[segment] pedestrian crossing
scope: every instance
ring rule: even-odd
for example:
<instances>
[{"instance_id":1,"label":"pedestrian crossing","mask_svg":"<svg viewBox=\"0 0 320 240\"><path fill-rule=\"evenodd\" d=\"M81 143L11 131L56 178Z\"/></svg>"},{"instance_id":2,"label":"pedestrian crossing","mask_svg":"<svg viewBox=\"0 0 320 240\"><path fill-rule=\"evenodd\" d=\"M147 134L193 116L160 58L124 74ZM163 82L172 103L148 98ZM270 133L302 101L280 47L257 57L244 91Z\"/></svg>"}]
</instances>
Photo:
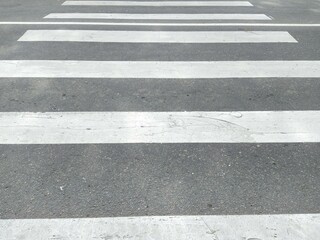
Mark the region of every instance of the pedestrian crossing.
<instances>
[{"instance_id":1,"label":"pedestrian crossing","mask_svg":"<svg viewBox=\"0 0 320 240\"><path fill-rule=\"evenodd\" d=\"M272 19L264 14L227 14L229 13L221 14L140 14L136 13L134 14L104 13L52 13L44 17L46 19L94 19L117 20L263 20L270 20Z\"/></svg>"},{"instance_id":2,"label":"pedestrian crossing","mask_svg":"<svg viewBox=\"0 0 320 240\"><path fill-rule=\"evenodd\" d=\"M57 145L110 144L110 149L116 145L131 144L213 144L241 144L320 143L320 113L319 109L290 111L284 110L234 111L133 111L129 108L125 111L93 111L89 108L85 111L53 112L31 112L27 109L21 112L0 112L0 145ZM240 21L239 24L260 24L252 21L273 21L273 17L266 14L254 12L254 5L247 1L80 1L66 1L61 4L68 12L55 12L44 16L44 22L50 18L52 25L66 24L84 25L86 29L35 29L31 27L16 41L23 44L75 44L147 44L152 43L154 48L161 44L185 44L191 47L195 44L269 44L286 44L299 45L300 41L291 31L243 30L188 30L180 29L172 31L161 29L143 30L91 30L90 25L131 26L228 26L230 20ZM270 240L276 238L298 240L306 239L316 240L320 237L317 230L320 226L319 214L307 214L297 215L216 216L156 217L48 220L0 220L0 239L28 239L94 239L221 239ZM263 80L273 78L288 85L293 78L301 81L320 78L320 60L297 59L293 60L266 59L262 57L256 60L226 61L189 60L183 61L137 60L104 60L48 59L0 60L0 78L8 79L17 78L16 82L36 78L38 82L48 79L54 80L88 82L98 79L107 82L111 79L115 81L125 80L134 82L143 79L150 81L164 80L173 82L186 80L197 82L204 80L215 81L219 79L235 79L243 84L248 84L247 80L252 79L263 83ZM160 10L166 7L223 7L248 8L249 13L165 13ZM160 12L154 13L109 12L90 12L93 7L155 7ZM62 19L100 20L101 22L58 22ZM86 7L88 12L72 12L72 7ZM123 22L103 22L106 20ZM168 22L156 22L163 19ZM201 20L201 23L191 22Z\"/></svg>"},{"instance_id":3,"label":"pedestrian crossing","mask_svg":"<svg viewBox=\"0 0 320 240\"><path fill-rule=\"evenodd\" d=\"M320 78L320 61L195 61L188 61L184 62L178 61L80 61L58 60L6 60L0 62L0 77L13 78L102 78L118 78L139 79L143 78L148 79L199 79L214 79L233 78L237 79L248 78Z\"/></svg>"},{"instance_id":4,"label":"pedestrian crossing","mask_svg":"<svg viewBox=\"0 0 320 240\"><path fill-rule=\"evenodd\" d=\"M318 235L318 226L319 216L310 214L305 216L296 215L231 216L202 216L152 217L130 218L112 218L91 219L31 220L23 220L0 222L0 228L4 229L4 236L8 239L15 239L19 236L24 236L28 239L64 239L113 239L157 239L161 240L172 239L178 240L193 239L209 240L216 239L239 239L239 235L244 239L288 239L292 240L311 239L317 239ZM18 229L14 233L10 232L10 228ZM264 224L267 228L260 228ZM89 228L88 232L83 230ZM35 229L30 232L29 229Z\"/></svg>"},{"instance_id":5,"label":"pedestrian crossing","mask_svg":"<svg viewBox=\"0 0 320 240\"><path fill-rule=\"evenodd\" d=\"M61 5L68 6L150 6L154 7L177 6L183 7L184 6L193 7L200 6L229 7L227 6L236 7L249 7L253 6L250 2L246 1L66 1Z\"/></svg>"},{"instance_id":6,"label":"pedestrian crossing","mask_svg":"<svg viewBox=\"0 0 320 240\"><path fill-rule=\"evenodd\" d=\"M152 26L179 27L256 27L279 28L284 28L282 27L291 28L295 28L299 27L308 28L316 28L320 27L320 24L314 23L253 23L241 22L243 23L237 22L229 23L221 22L223 23L213 22L208 22L204 23L200 22L188 23L182 22L184 23L176 22L115 22L91 22L93 21L88 22L80 21L52 22L48 21L44 22L29 22L25 21L21 22L15 21L11 22L0 22L0 26L3 25L33 25L37 26L46 25L48 26L53 25L60 26L58 25L79 26L145 26L143 27Z\"/></svg>"},{"instance_id":7,"label":"pedestrian crossing","mask_svg":"<svg viewBox=\"0 0 320 240\"><path fill-rule=\"evenodd\" d=\"M17 41L45 41L58 42L56 41L65 42L103 42L126 43L248 43L275 42L298 43L288 32L280 31L254 31L250 32L240 31L198 31L194 32L190 31L144 31L107 31L73 30L29 30Z\"/></svg>"},{"instance_id":8,"label":"pedestrian crossing","mask_svg":"<svg viewBox=\"0 0 320 240\"><path fill-rule=\"evenodd\" d=\"M5 126L1 133L0 144L103 144L142 143L254 143L299 142L320 142L320 128L319 123L320 111L303 111L257 112L251 111L249 112L72 112L30 113L21 112L13 113L0 113L0 126Z\"/></svg>"}]
</instances>

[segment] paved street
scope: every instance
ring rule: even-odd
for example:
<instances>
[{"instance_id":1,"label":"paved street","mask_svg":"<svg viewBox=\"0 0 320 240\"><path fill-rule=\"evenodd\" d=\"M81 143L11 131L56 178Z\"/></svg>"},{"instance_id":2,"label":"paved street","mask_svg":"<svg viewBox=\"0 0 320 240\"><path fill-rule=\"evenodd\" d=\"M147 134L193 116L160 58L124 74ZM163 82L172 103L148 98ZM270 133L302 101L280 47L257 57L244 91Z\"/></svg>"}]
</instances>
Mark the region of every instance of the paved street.
<instances>
[{"instance_id":1,"label":"paved street","mask_svg":"<svg viewBox=\"0 0 320 240\"><path fill-rule=\"evenodd\" d=\"M221 1L172 1L46 0L0 0L0 240L23 239L146 239L283 240L320 240L320 22L320 2L316 0L292 1L277 0Z\"/></svg>"}]
</instances>

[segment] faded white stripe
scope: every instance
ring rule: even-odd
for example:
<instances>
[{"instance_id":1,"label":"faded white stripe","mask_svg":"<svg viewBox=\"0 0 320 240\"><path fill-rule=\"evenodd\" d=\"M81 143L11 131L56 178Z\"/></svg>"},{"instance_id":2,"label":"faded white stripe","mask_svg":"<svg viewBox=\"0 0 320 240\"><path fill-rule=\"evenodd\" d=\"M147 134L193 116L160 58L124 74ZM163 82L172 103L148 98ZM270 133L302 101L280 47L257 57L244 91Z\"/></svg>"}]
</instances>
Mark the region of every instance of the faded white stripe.
<instances>
[{"instance_id":1,"label":"faded white stripe","mask_svg":"<svg viewBox=\"0 0 320 240\"><path fill-rule=\"evenodd\" d=\"M0 25L71 25L77 25L100 26L155 26L178 27L182 26L193 27L237 27L241 26L246 27L272 27L270 28L277 27L305 27L309 28L316 27L320 27L320 24L298 24L292 23L294 24L286 23L150 23L128 22L0 22Z\"/></svg>"},{"instance_id":2,"label":"faded white stripe","mask_svg":"<svg viewBox=\"0 0 320 240\"><path fill-rule=\"evenodd\" d=\"M67 1L63 3L63 5L72 6L151 6L155 7L174 6L225 6L225 7L229 6L242 7L240 6L248 7L253 6L250 2L246 1Z\"/></svg>"},{"instance_id":3,"label":"faded white stripe","mask_svg":"<svg viewBox=\"0 0 320 240\"><path fill-rule=\"evenodd\" d=\"M88 240L105 239L133 239L148 240L152 239L161 240L184 240L188 239L203 240L211 240L215 239L224 240L272 240L276 239L285 240L320 240L320 214L301 214L299 215L262 215L222 216L171 216L157 217L153 216L147 217L100 218L56 219L30 219L0 220L0 239L12 240L59 239L77 240L82 239Z\"/></svg>"},{"instance_id":4,"label":"faded white stripe","mask_svg":"<svg viewBox=\"0 0 320 240\"><path fill-rule=\"evenodd\" d=\"M198 62L190 61L183 62L173 61L81 61L47 60L0 60L0 77L18 77L31 78L35 77L44 78L120 78L175 79L194 79L233 78L320 78L320 61L196 61Z\"/></svg>"},{"instance_id":5,"label":"faded white stripe","mask_svg":"<svg viewBox=\"0 0 320 240\"><path fill-rule=\"evenodd\" d=\"M51 13L43 18L52 19L121 19L144 20L270 20L272 19L264 14L135 14L113 13Z\"/></svg>"},{"instance_id":6,"label":"faded white stripe","mask_svg":"<svg viewBox=\"0 0 320 240\"><path fill-rule=\"evenodd\" d=\"M289 142L320 142L320 111L253 111L249 112L52 112L42 113L20 112L0 112L0 144L105 144L128 143L266 143Z\"/></svg>"},{"instance_id":7,"label":"faded white stripe","mask_svg":"<svg viewBox=\"0 0 320 240\"><path fill-rule=\"evenodd\" d=\"M294 43L298 42L287 32L283 31L198 31L194 32L190 31L185 32L181 31L104 31L82 30L28 30L18 41L50 41L95 42L109 42L132 43L245 43L280 42Z\"/></svg>"}]
</instances>

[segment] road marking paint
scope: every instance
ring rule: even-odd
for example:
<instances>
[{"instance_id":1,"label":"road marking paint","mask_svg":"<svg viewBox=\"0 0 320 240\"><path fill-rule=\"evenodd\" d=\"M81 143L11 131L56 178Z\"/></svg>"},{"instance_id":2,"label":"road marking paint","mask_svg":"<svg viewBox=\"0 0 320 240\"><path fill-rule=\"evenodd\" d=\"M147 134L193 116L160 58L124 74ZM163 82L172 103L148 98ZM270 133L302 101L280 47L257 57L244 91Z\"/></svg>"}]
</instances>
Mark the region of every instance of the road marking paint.
<instances>
[{"instance_id":1,"label":"road marking paint","mask_svg":"<svg viewBox=\"0 0 320 240\"><path fill-rule=\"evenodd\" d=\"M78 25L101 26L155 26L178 27L320 27L320 24L300 24L278 23L150 23L128 22L0 22L0 25Z\"/></svg>"},{"instance_id":2,"label":"road marking paint","mask_svg":"<svg viewBox=\"0 0 320 240\"><path fill-rule=\"evenodd\" d=\"M50 60L0 60L0 77L5 78L102 78L127 78L134 79L138 78L155 79L202 79L225 78L320 78L320 61L183 61L88 61Z\"/></svg>"},{"instance_id":3,"label":"road marking paint","mask_svg":"<svg viewBox=\"0 0 320 240\"><path fill-rule=\"evenodd\" d=\"M250 43L273 42L277 42L298 43L288 32L282 31L200 31L192 32L194 31L136 31L104 31L82 30L29 30L17 41L50 41L95 42L110 42L133 43Z\"/></svg>"},{"instance_id":4,"label":"road marking paint","mask_svg":"<svg viewBox=\"0 0 320 240\"><path fill-rule=\"evenodd\" d=\"M246 1L67 1L62 4L62 5L71 6L150 6L154 7L175 6L191 6L195 7L199 6L220 6L229 7L227 6L236 7L249 7L253 6L250 2Z\"/></svg>"},{"instance_id":5,"label":"road marking paint","mask_svg":"<svg viewBox=\"0 0 320 240\"><path fill-rule=\"evenodd\" d=\"M320 111L246 111L242 112L49 112L43 113L21 112L0 112L0 144L110 144L133 143L263 143L298 142L320 142Z\"/></svg>"},{"instance_id":6,"label":"road marking paint","mask_svg":"<svg viewBox=\"0 0 320 240\"><path fill-rule=\"evenodd\" d=\"M88 240L103 239L135 239L148 240L152 239L163 240L183 240L187 239L208 240L216 239L227 240L235 239L268 240L280 239L301 240L320 240L320 214L288 214L286 215L231 215L227 216L223 215L219 216L166 216L160 217L156 216L142 217L92 218L60 219L18 219L0 220L0 238L16 240L21 239L27 240L42 239L64 239L73 240L84 239Z\"/></svg>"},{"instance_id":7,"label":"road marking paint","mask_svg":"<svg viewBox=\"0 0 320 240\"><path fill-rule=\"evenodd\" d=\"M264 14L183 14L179 13L173 14L141 14L135 13L137 14L115 13L51 13L43 18L50 19L119 19L142 20L270 20L272 19Z\"/></svg>"}]
</instances>

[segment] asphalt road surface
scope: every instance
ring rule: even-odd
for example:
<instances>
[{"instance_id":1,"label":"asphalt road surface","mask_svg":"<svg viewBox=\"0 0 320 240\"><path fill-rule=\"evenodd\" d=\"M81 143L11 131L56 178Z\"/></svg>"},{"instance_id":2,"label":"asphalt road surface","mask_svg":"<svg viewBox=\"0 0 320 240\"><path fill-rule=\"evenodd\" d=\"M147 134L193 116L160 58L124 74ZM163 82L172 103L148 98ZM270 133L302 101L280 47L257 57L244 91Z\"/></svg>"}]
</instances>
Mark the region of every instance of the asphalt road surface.
<instances>
[{"instance_id":1,"label":"asphalt road surface","mask_svg":"<svg viewBox=\"0 0 320 240\"><path fill-rule=\"evenodd\" d=\"M0 219L0 239L186 239L267 240L271 239L316 240L320 238L320 117L320 1L312 0L188 1L110 1L0 0Z\"/></svg>"}]
</instances>

